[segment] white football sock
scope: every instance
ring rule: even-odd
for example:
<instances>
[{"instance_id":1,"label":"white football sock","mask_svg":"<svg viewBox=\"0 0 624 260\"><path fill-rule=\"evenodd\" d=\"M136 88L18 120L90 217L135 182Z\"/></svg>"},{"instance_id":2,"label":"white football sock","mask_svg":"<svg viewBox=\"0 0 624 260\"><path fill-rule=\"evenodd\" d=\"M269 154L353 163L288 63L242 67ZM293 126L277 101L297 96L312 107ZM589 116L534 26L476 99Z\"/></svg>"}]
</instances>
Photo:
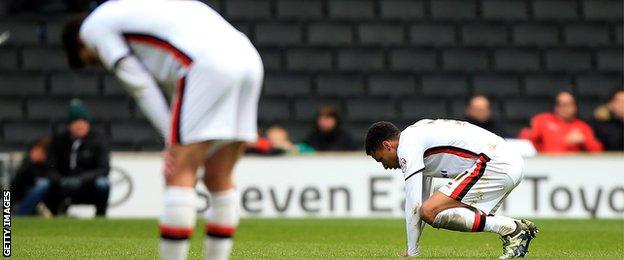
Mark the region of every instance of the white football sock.
<instances>
[{"instance_id":1,"label":"white football sock","mask_svg":"<svg viewBox=\"0 0 624 260\"><path fill-rule=\"evenodd\" d=\"M205 213L206 229L206 236L204 244L204 249L205 259L216 260L224 260L229 258L233 243L232 237L235 231L239 221L238 210L238 193L233 189L224 191L216 193L211 193L211 202L209 210Z\"/></svg>"},{"instance_id":2,"label":"white football sock","mask_svg":"<svg viewBox=\"0 0 624 260\"><path fill-rule=\"evenodd\" d=\"M159 227L161 235L160 248L160 253L161 259L172 260L187 259L189 246L189 238L192 234L196 219L196 192L193 188L169 186L165 189L164 198L164 211L159 220Z\"/></svg>"},{"instance_id":3,"label":"white football sock","mask_svg":"<svg viewBox=\"0 0 624 260\"><path fill-rule=\"evenodd\" d=\"M479 230L479 225L482 218L480 214L475 214L475 212L467 208L461 207L457 207L444 210L438 213L433 222L432 226L436 228L442 228L455 231L470 232Z\"/></svg>"},{"instance_id":4,"label":"white football sock","mask_svg":"<svg viewBox=\"0 0 624 260\"><path fill-rule=\"evenodd\" d=\"M489 232L497 233L503 236L512 233L516 228L516 224L515 219L504 216L495 215L493 216L487 216L483 230Z\"/></svg>"},{"instance_id":5,"label":"white football sock","mask_svg":"<svg viewBox=\"0 0 624 260\"><path fill-rule=\"evenodd\" d=\"M515 219L503 216L488 216L484 213L480 211L476 212L470 209L461 207L447 209L438 213L432 225L433 227L465 232L480 232L484 231L496 233L502 236L510 233L514 231L516 227Z\"/></svg>"}]
</instances>

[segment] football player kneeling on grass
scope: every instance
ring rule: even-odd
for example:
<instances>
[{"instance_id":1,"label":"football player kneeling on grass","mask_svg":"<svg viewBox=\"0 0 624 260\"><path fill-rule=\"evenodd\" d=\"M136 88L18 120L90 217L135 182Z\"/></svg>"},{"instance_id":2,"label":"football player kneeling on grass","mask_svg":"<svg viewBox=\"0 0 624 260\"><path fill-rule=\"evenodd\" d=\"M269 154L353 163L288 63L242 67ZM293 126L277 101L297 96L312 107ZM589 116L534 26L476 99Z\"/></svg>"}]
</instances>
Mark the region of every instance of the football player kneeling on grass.
<instances>
[{"instance_id":1,"label":"football player kneeling on grass","mask_svg":"<svg viewBox=\"0 0 624 260\"><path fill-rule=\"evenodd\" d=\"M484 129L462 121L440 119L436 120L423 119L401 131L390 122L377 122L369 128L366 138L366 153L382 164L387 169L401 169L404 175L406 192L405 211L408 245L404 257L420 255L419 238L425 222L433 227L464 232L491 232L499 234L503 241L503 253L501 259L523 257L528 251L529 244L538 231L536 226L528 220L519 220L494 214L507 196L521 181L523 177L524 162L520 155L507 144L504 139ZM449 179L448 183L430 195L432 177Z\"/></svg>"}]
</instances>

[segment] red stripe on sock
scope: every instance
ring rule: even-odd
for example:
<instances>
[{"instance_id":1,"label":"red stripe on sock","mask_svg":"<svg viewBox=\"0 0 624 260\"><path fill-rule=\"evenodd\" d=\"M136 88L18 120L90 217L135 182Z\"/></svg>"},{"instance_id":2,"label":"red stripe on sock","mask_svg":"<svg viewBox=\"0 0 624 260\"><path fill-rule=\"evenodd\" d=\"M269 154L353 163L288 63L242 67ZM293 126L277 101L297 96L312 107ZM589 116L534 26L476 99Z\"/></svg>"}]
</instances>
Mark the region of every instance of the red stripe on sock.
<instances>
[{"instance_id":1,"label":"red stripe on sock","mask_svg":"<svg viewBox=\"0 0 624 260\"><path fill-rule=\"evenodd\" d=\"M216 234L226 236L232 236L234 233L236 229L234 226L225 226L206 223L205 226L206 233Z\"/></svg>"},{"instance_id":2,"label":"red stripe on sock","mask_svg":"<svg viewBox=\"0 0 624 260\"><path fill-rule=\"evenodd\" d=\"M193 231L193 228L189 227L185 228L186 227L174 227L166 226L161 224L160 226L159 224L159 228L161 235L165 235L169 237L183 238L187 237L186 238L190 237Z\"/></svg>"},{"instance_id":3,"label":"red stripe on sock","mask_svg":"<svg viewBox=\"0 0 624 260\"><path fill-rule=\"evenodd\" d=\"M472 227L471 232L478 232L479 226L480 226L481 218L480 214L477 212L475 212L474 215L474 219Z\"/></svg>"}]
</instances>

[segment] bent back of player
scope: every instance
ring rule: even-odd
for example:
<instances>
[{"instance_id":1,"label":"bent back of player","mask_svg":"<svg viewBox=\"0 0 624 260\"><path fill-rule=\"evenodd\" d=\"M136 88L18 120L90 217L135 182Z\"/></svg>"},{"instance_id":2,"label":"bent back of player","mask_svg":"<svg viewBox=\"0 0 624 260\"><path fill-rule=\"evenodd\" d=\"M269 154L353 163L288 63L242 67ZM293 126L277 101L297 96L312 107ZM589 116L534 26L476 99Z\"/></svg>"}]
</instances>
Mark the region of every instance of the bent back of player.
<instances>
[{"instance_id":1,"label":"bent back of player","mask_svg":"<svg viewBox=\"0 0 624 260\"><path fill-rule=\"evenodd\" d=\"M438 119L437 120L423 119L401 131L389 122L377 122L369 128L366 139L366 152L386 168L394 169L401 168L405 182L406 199L405 210L408 244L405 256L416 256L420 254L419 238L425 222L433 227L464 232L491 232L499 234L503 241L503 253L501 259L523 257L528 251L529 244L537 232L536 226L528 220L519 220L495 214L500 205L507 196L523 179L524 162L520 155L506 143L504 139L484 129L463 121ZM440 187L432 187L432 178L448 178L449 182Z\"/></svg>"},{"instance_id":2,"label":"bent back of player","mask_svg":"<svg viewBox=\"0 0 624 260\"><path fill-rule=\"evenodd\" d=\"M232 246L232 238L238 223L237 202L238 198L231 175L233 168L243 152L243 143L255 141L257 135L257 108L263 74L262 62L258 53L246 36L238 31L213 10L199 1L136 0L132 1L110 1L103 4L86 17L77 17L67 24L63 33L63 42L71 66L101 65L116 75L134 98L146 117L163 136L167 144L165 152L165 178L164 211L159 220L161 238L160 251L162 259L186 259L188 255L189 240L196 222L196 173L199 167L205 168L204 182L211 194L211 207L204 216L206 235L204 249L206 259L228 259Z\"/></svg>"}]
</instances>

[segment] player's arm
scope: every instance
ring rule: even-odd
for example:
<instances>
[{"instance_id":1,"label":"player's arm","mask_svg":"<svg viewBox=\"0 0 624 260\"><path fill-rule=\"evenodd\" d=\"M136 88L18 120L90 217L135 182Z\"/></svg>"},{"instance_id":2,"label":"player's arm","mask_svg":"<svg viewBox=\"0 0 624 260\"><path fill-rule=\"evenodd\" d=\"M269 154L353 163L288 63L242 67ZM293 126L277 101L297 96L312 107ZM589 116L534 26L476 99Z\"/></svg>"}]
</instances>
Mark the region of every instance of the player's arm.
<instances>
[{"instance_id":1,"label":"player's arm","mask_svg":"<svg viewBox=\"0 0 624 260\"><path fill-rule=\"evenodd\" d=\"M410 178L406 180L405 187L406 194L405 205L406 232L407 234L407 247L406 256L416 256L420 254L419 239L424 227L424 221L422 221L419 213L422 203L425 198L423 196L425 190L422 170L412 174Z\"/></svg>"},{"instance_id":2,"label":"player's arm","mask_svg":"<svg viewBox=\"0 0 624 260\"><path fill-rule=\"evenodd\" d=\"M407 256L417 256L420 252L419 242L420 236L424 227L424 221L421 220L420 213L420 209L424 200L428 197L428 188L423 187L424 182L423 173L425 169L423 158L424 150L420 137L406 134L401 134L399 147L397 153L399 157L399 162L405 177L405 189L406 193L405 208L406 229L407 237ZM423 196L426 191L427 197Z\"/></svg>"},{"instance_id":3,"label":"player's arm","mask_svg":"<svg viewBox=\"0 0 624 260\"><path fill-rule=\"evenodd\" d=\"M140 61L132 55L131 51L124 38L119 28L120 22L116 20L116 16L112 15L114 12L104 12L100 8L91 14L83 23L80 30L80 37L86 48L96 53L105 68L114 73L120 80L123 84L128 92L133 96L146 117L157 129L164 137L168 136L169 113L169 109L165 99L152 75L148 72Z\"/></svg>"},{"instance_id":4,"label":"player's arm","mask_svg":"<svg viewBox=\"0 0 624 260\"><path fill-rule=\"evenodd\" d=\"M149 72L145 68L141 62L134 55L126 55L117 62L114 69L114 72L118 79L122 82L126 89L135 99L142 112L150 121L163 137L167 138L169 130L170 112L164 96L158 85Z\"/></svg>"}]
</instances>

